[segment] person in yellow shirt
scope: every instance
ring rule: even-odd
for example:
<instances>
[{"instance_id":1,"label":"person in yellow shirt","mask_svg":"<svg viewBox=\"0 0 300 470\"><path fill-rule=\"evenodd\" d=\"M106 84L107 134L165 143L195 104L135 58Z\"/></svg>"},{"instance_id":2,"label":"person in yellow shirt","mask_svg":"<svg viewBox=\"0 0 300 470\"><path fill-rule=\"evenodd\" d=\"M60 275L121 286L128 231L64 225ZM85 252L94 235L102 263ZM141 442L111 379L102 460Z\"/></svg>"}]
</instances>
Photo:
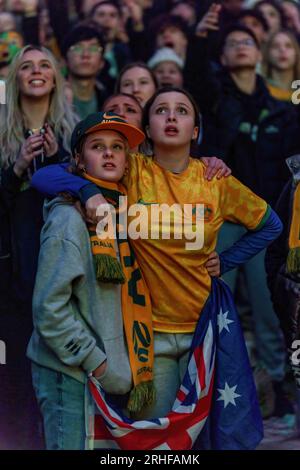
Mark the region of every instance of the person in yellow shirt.
<instances>
[{"instance_id":1,"label":"person in yellow shirt","mask_svg":"<svg viewBox=\"0 0 300 470\"><path fill-rule=\"evenodd\" d=\"M209 254L215 249L219 229L225 220L244 225L249 231L245 239L240 241L241 246L235 248L220 256L222 272L246 261L279 234L281 225L278 218L267 204L233 177L218 179L208 182L204 177L205 167L202 162L191 158L189 154L191 140L197 138L200 126L198 110L192 98L184 91L174 88L160 90L147 102L143 117L143 127L153 147L153 157L147 157L141 154L134 155L130 163L130 170L126 182L128 193L128 206L138 203L149 212L147 221L151 221L153 204L180 204L192 204L192 217L197 204L202 205L204 222L204 245L194 249L186 249L188 240L183 236L180 240L174 237L175 224L171 225L170 239L163 239L162 234L165 228L163 222L157 227L158 239L149 236L130 240L150 291L153 314L154 344L154 379L157 392L156 403L141 413L139 418L165 416L172 407L187 365L191 342L201 312L210 294L211 279L205 266L209 258ZM154 230L153 223L148 223L148 231ZM250 250L248 237L252 238L253 246ZM256 244L255 239L260 232L260 243ZM234 250L240 253L240 257L234 255ZM129 217L129 229L133 217Z\"/></svg>"}]
</instances>

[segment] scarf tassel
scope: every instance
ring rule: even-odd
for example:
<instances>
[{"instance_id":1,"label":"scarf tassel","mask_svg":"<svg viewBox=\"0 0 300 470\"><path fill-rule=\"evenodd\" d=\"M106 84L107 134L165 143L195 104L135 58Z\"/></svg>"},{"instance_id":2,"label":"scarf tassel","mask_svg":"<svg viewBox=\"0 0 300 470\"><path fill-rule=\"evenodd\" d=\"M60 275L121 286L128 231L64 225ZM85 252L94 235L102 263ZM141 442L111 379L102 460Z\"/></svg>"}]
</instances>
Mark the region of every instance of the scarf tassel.
<instances>
[{"instance_id":1,"label":"scarf tassel","mask_svg":"<svg viewBox=\"0 0 300 470\"><path fill-rule=\"evenodd\" d=\"M122 267L119 261L111 256L106 254L98 254L94 256L94 260L97 280L102 282L109 283L120 284L124 284L126 280Z\"/></svg>"},{"instance_id":2,"label":"scarf tassel","mask_svg":"<svg viewBox=\"0 0 300 470\"><path fill-rule=\"evenodd\" d=\"M132 413L136 413L140 412L143 407L150 405L155 402L156 396L154 385L153 381L145 381L147 382L142 382L138 384L131 390L127 407L128 411Z\"/></svg>"},{"instance_id":3,"label":"scarf tassel","mask_svg":"<svg viewBox=\"0 0 300 470\"><path fill-rule=\"evenodd\" d=\"M296 247L298 248L294 248L290 249L288 254L287 261L286 265L288 273L293 274L299 273L300 271L300 247Z\"/></svg>"}]
</instances>

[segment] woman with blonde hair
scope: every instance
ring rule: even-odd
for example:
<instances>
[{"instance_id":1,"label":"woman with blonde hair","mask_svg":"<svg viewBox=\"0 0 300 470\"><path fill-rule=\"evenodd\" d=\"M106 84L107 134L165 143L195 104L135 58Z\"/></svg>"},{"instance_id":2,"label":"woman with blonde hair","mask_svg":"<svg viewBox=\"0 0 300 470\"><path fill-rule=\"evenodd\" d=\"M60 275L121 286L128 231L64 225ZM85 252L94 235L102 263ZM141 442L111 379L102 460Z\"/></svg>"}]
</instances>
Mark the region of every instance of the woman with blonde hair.
<instances>
[{"instance_id":1,"label":"woman with blonde hair","mask_svg":"<svg viewBox=\"0 0 300 470\"><path fill-rule=\"evenodd\" d=\"M33 395L29 362L25 357L26 348L32 329L32 314L31 303L38 258L40 231L43 224L42 210L44 199L30 186L31 176L38 168L64 160L69 153L70 137L77 120L64 98L62 78L54 57L47 49L34 46L26 46L16 56L12 63L6 85L6 105L2 105L0 111L0 169L1 173L0 194L0 213L6 223L1 224L0 241L1 250L5 249L5 253L0 252L0 275L3 280L7 275L7 265L2 265L2 254L9 260L12 275L9 286L9 300L8 305L1 318L1 338L6 344L8 358L6 367L1 369L1 412L2 416L0 429L1 443L7 448L33 449L41 446L38 434L38 420ZM7 241L3 249L3 240Z\"/></svg>"},{"instance_id":2,"label":"woman with blonde hair","mask_svg":"<svg viewBox=\"0 0 300 470\"><path fill-rule=\"evenodd\" d=\"M263 57L262 70L263 75L267 83L268 89L273 97L282 101L291 101L291 96L294 91L292 88L293 81L299 79L300 75L300 49L296 38L292 32L284 30L280 30L272 35L271 36L265 45Z\"/></svg>"}]
</instances>

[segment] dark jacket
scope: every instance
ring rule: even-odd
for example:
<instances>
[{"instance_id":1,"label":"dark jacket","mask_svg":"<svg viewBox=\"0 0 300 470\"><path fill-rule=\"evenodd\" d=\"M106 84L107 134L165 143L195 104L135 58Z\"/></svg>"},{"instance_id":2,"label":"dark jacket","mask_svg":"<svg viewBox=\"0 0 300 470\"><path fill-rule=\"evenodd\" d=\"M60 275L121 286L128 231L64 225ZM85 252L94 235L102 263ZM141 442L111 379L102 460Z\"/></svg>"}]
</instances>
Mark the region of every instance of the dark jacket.
<instances>
[{"instance_id":1,"label":"dark jacket","mask_svg":"<svg viewBox=\"0 0 300 470\"><path fill-rule=\"evenodd\" d=\"M118 73L119 74L122 69L129 63L132 62L132 57L129 45L124 43L120 41L115 41L113 45L112 51L116 62ZM114 78L110 75L110 71L111 63L106 59L104 59L104 64L97 78L104 87L105 95L105 100L109 96L114 93L116 78Z\"/></svg>"},{"instance_id":2,"label":"dark jacket","mask_svg":"<svg viewBox=\"0 0 300 470\"><path fill-rule=\"evenodd\" d=\"M13 170L13 164L7 170L1 169L0 198L0 215L1 219L0 238L0 243L2 258L0 256L0 277L2 286L10 287L9 291L4 292L5 298L9 295L18 311L27 315L31 308L31 302L37 265L40 242L40 232L43 225L43 207L44 199L42 195L30 187L30 183L27 178L21 179L17 177ZM37 160L37 169L49 164L61 162L68 156L61 146L58 154L50 158L46 158L43 164L38 156ZM8 283L7 273L12 272L12 282Z\"/></svg>"},{"instance_id":3,"label":"dark jacket","mask_svg":"<svg viewBox=\"0 0 300 470\"><path fill-rule=\"evenodd\" d=\"M269 204L274 205L290 175L285 162L285 158L300 152L299 128L297 114L285 104L271 97L261 77L257 76L256 89L254 95L248 95L239 90L227 71L214 72L209 61L209 51L204 40L194 40L200 61L193 61L189 50L185 76L187 85L197 101L203 116L204 125L203 138L200 148L200 153L210 156L215 155L223 159L232 170L234 176L260 196L266 200Z\"/></svg>"},{"instance_id":4,"label":"dark jacket","mask_svg":"<svg viewBox=\"0 0 300 470\"><path fill-rule=\"evenodd\" d=\"M9 219L7 213L4 199L4 195L1 190L1 185L0 188L0 315L7 311L9 303L9 291L11 284L11 272L12 268L11 261L11 245L9 223Z\"/></svg>"},{"instance_id":5,"label":"dark jacket","mask_svg":"<svg viewBox=\"0 0 300 470\"><path fill-rule=\"evenodd\" d=\"M285 187L276 205L276 210L283 223L283 230L280 236L271 244L267 250L265 261L268 285L270 290L274 309L279 318L281 326L285 336L287 347L291 347L293 341L300 338L300 273L296 275L288 274L286 270L286 262L289 250L288 241L292 216L293 200L295 188L291 179Z\"/></svg>"}]
</instances>

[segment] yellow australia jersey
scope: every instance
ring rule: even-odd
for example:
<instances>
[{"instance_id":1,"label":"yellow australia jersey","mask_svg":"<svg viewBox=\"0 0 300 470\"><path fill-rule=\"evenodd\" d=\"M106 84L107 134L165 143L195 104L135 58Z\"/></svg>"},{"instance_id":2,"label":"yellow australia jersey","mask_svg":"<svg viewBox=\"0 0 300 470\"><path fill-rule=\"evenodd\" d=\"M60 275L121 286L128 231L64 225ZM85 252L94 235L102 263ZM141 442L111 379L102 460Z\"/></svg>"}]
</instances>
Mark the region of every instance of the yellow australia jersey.
<instances>
[{"instance_id":1,"label":"yellow australia jersey","mask_svg":"<svg viewBox=\"0 0 300 470\"><path fill-rule=\"evenodd\" d=\"M205 167L201 161L190 158L189 164L186 170L179 174L175 174L163 168L150 157L135 153L131 158L129 175L124 182L128 190L128 232L142 272L150 291L153 311L153 327L158 332L189 333L194 331L202 309L210 293L211 279L205 267L209 255L216 247L218 231L225 220L244 225L248 230L254 230L262 223L267 210L267 203L256 195L232 176L218 180L208 181L204 178ZM174 210L167 211L172 206Z\"/></svg>"}]
</instances>

